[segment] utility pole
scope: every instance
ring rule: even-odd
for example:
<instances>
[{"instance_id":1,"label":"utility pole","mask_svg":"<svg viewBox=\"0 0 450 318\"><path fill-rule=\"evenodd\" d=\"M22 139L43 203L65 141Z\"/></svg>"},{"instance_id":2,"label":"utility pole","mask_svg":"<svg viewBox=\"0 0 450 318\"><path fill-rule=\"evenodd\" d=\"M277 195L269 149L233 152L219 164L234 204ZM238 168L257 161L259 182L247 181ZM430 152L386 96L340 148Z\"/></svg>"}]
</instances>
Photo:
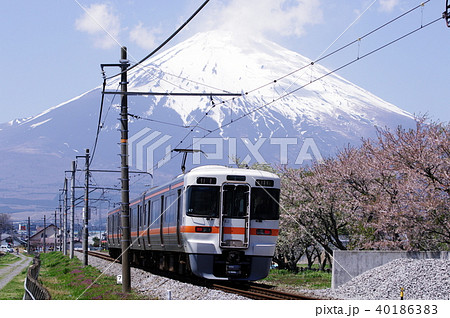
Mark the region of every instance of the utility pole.
<instances>
[{"instance_id":1,"label":"utility pole","mask_svg":"<svg viewBox=\"0 0 450 318\"><path fill-rule=\"evenodd\" d=\"M30 240L31 236L30 221L30 217L28 217L27 232L28 236L27 245L27 250L28 254L31 254L30 248L31 248Z\"/></svg>"},{"instance_id":2,"label":"utility pole","mask_svg":"<svg viewBox=\"0 0 450 318\"><path fill-rule=\"evenodd\" d=\"M121 218L122 236L121 240L122 256L122 291L128 294L131 290L131 278L129 258L129 248L131 240L131 236L129 222L129 178L128 155L128 120L127 89L127 69L129 65L129 62L127 58L127 48L122 46L121 51L120 68L121 66L121 137L121 201Z\"/></svg>"},{"instance_id":3,"label":"utility pole","mask_svg":"<svg viewBox=\"0 0 450 318\"><path fill-rule=\"evenodd\" d=\"M121 221L122 235L121 239L122 259L122 290L125 294L131 291L131 279L129 259L129 249L131 241L129 218L129 178L128 155L128 114L127 95L159 95L163 96L172 95L171 93L137 92L127 92L127 71L130 64L127 58L127 51L126 47L122 47L120 64L101 64L102 72L104 67L121 67L121 82L120 80L121 89L120 93L104 91L103 94L121 94L121 116L120 120L121 124L121 199ZM242 96L242 94L224 93L215 94L213 93L175 93L176 96L211 96L215 95L226 96ZM103 75L105 82L107 77Z\"/></svg>"},{"instance_id":4,"label":"utility pole","mask_svg":"<svg viewBox=\"0 0 450 318\"><path fill-rule=\"evenodd\" d=\"M59 218L59 251L63 252L63 234L64 236L63 227L63 216L61 206L60 204L58 209L59 211L60 220Z\"/></svg>"},{"instance_id":5,"label":"utility pole","mask_svg":"<svg viewBox=\"0 0 450 318\"><path fill-rule=\"evenodd\" d=\"M76 165L76 161L72 161L72 169L71 174L72 172L71 181L71 216L70 237L70 258L73 259L74 255L74 234L75 204L75 179Z\"/></svg>"},{"instance_id":6,"label":"utility pole","mask_svg":"<svg viewBox=\"0 0 450 318\"><path fill-rule=\"evenodd\" d=\"M89 234L88 230L89 208L89 161L90 157L89 153L89 149L86 149L85 156L85 185L84 208L83 219L84 223L83 230L83 250L84 258L83 256L84 261L84 265L87 266L88 264L88 234Z\"/></svg>"},{"instance_id":7,"label":"utility pole","mask_svg":"<svg viewBox=\"0 0 450 318\"><path fill-rule=\"evenodd\" d=\"M43 238L43 253L46 253L46 215L44 215L44 223Z\"/></svg>"},{"instance_id":8,"label":"utility pole","mask_svg":"<svg viewBox=\"0 0 450 318\"><path fill-rule=\"evenodd\" d=\"M68 182L67 178L65 178L64 183L64 199L63 210L64 210L63 214L64 218L63 231L63 254L66 255L67 255L67 220L68 200Z\"/></svg>"},{"instance_id":9,"label":"utility pole","mask_svg":"<svg viewBox=\"0 0 450 318\"><path fill-rule=\"evenodd\" d=\"M57 221L57 211L55 208L54 218L55 216L55 226L54 243L54 251L57 251L57 235L58 233L57 228L58 230Z\"/></svg>"}]
</instances>

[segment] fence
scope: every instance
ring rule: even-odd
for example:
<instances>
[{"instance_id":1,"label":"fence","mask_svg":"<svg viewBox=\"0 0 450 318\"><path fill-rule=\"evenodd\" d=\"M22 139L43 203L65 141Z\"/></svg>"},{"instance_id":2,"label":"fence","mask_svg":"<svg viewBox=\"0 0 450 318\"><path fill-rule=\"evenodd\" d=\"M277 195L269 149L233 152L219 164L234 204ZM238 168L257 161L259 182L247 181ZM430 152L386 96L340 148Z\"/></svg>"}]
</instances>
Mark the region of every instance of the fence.
<instances>
[{"instance_id":1,"label":"fence","mask_svg":"<svg viewBox=\"0 0 450 318\"><path fill-rule=\"evenodd\" d=\"M38 278L40 267L40 260L38 255L33 259L33 263L28 269L27 275L24 284L25 294L24 292L23 300L50 300L51 297L48 291L38 282Z\"/></svg>"}]
</instances>

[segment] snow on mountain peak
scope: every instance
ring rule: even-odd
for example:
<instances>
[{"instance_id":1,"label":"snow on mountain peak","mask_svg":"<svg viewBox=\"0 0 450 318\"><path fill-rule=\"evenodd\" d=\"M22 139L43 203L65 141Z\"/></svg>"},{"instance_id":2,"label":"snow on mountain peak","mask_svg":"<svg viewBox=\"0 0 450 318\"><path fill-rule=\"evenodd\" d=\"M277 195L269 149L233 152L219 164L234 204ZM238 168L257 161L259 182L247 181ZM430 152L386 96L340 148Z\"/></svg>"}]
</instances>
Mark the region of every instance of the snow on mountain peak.
<instances>
[{"instance_id":1,"label":"snow on mountain peak","mask_svg":"<svg viewBox=\"0 0 450 318\"><path fill-rule=\"evenodd\" d=\"M214 97L215 104L219 104L223 101L228 101L209 114L219 127L223 124L231 110L236 113L248 113L257 106L264 106L255 113L263 115L274 110L293 121L307 120L319 124L329 123L333 129L341 121L358 120L375 125L383 124L377 117L380 111L413 118L410 114L384 101L335 74L328 75L322 79L316 80L331 72L319 64L312 64L310 59L263 38L253 38L237 35L229 31L220 31L216 30L197 34L148 60L129 73L129 90L161 92L189 92L216 93L220 92L249 93L234 99L223 97ZM196 111L206 112L212 105L209 97L152 97L153 105L161 104L174 110L180 115L185 125L189 125L193 120L192 113ZM154 112L151 105L145 114L149 115ZM117 87L117 83L113 82L108 87Z\"/></svg>"}]
</instances>

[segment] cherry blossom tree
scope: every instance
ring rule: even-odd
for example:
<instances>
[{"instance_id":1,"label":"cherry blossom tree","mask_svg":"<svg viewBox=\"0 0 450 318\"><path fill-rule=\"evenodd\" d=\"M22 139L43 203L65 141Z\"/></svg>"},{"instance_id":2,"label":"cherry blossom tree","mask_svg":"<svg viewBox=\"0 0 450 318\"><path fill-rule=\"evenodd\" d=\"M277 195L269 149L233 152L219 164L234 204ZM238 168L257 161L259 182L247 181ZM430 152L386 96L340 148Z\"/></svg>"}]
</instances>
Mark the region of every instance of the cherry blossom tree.
<instances>
[{"instance_id":1,"label":"cherry blossom tree","mask_svg":"<svg viewBox=\"0 0 450 318\"><path fill-rule=\"evenodd\" d=\"M328 253L332 254L332 248L347 249L450 250L450 124L429 122L426 117L416 119L416 129L404 129L400 127L393 131L379 128L377 138L373 140L363 140L362 147L346 147L335 157L307 168L297 169L281 168L282 182L281 202L290 220L300 225L298 229L306 233ZM344 235L349 237L349 244L345 245L343 241ZM295 227L289 230L295 232Z\"/></svg>"}]
</instances>

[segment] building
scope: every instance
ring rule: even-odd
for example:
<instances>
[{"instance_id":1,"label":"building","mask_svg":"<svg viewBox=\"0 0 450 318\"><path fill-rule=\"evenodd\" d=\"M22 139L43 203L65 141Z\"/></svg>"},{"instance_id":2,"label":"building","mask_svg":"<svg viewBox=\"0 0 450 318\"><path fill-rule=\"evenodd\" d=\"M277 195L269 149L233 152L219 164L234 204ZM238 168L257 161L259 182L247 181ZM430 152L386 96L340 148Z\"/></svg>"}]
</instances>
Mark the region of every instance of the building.
<instances>
[{"instance_id":1,"label":"building","mask_svg":"<svg viewBox=\"0 0 450 318\"><path fill-rule=\"evenodd\" d=\"M45 228L39 229L36 234L30 237L30 243L31 251L44 251L44 233L45 235L45 251L55 251L55 244L58 250L61 243L61 236L59 233L59 228L52 224L50 224Z\"/></svg>"}]
</instances>

